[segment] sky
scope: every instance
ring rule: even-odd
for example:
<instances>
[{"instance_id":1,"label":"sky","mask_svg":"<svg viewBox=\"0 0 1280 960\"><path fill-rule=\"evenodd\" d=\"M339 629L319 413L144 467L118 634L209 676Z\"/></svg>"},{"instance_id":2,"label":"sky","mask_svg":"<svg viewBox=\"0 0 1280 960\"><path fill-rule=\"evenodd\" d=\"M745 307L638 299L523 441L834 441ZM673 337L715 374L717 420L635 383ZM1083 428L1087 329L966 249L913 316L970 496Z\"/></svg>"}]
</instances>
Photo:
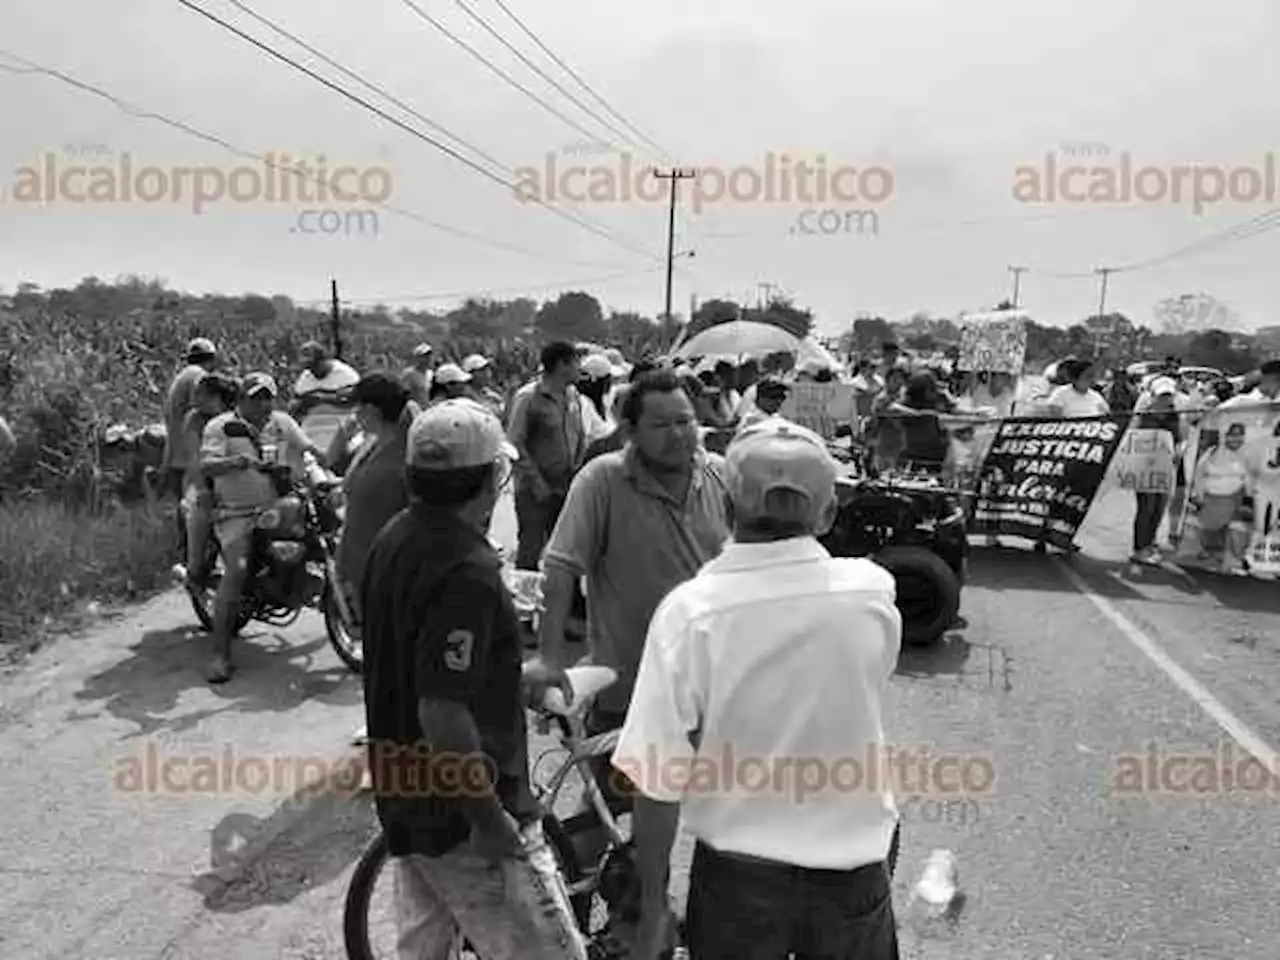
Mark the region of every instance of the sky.
<instances>
[{"instance_id":1,"label":"sky","mask_svg":"<svg viewBox=\"0 0 1280 960\"><path fill-rule=\"evenodd\" d=\"M1161 298L1203 291L1233 306L1245 328L1280 323L1279 223L1266 216L1280 205L1279 6L1270 0L1060 0L1054 4L1007 0L789 0L652 0L645 4L543 0L171 0L43 0L38 4L9 0L0 9L0 137L0 289L139 274L194 292L287 294L301 301L325 299L331 275L348 304L444 309L468 294L542 299L585 288L608 308L657 315L664 309L667 202L649 168L683 168L676 226L673 310L687 314L691 297L753 299L780 291L814 312L820 332L841 333L861 314L903 319L920 310L947 317L990 308L1014 290L1009 266L1021 266L1019 303L1042 323L1074 323L1099 310L1099 268L1108 267L1106 307L1148 324ZM338 197L282 200L266 181L292 181L310 195L342 168ZM326 79L329 87L192 10L199 6ZM25 60L112 95L116 102L27 67ZM254 18L256 12L336 62L336 67ZM556 88L483 27L483 22L555 81ZM584 88L521 29L521 24L590 88ZM444 34L445 30L497 67L510 83ZM299 159L313 167L307 175L282 172ZM827 170L803 184L798 165Z\"/></svg>"}]
</instances>

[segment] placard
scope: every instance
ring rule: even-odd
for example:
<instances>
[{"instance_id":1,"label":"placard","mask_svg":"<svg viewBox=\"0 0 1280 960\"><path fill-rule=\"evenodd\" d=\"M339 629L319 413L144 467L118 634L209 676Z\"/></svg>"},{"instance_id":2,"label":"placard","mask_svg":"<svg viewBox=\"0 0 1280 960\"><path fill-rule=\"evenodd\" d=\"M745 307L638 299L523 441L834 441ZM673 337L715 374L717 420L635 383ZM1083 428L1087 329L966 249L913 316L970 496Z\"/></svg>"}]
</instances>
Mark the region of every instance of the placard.
<instances>
[{"instance_id":1,"label":"placard","mask_svg":"<svg viewBox=\"0 0 1280 960\"><path fill-rule=\"evenodd\" d=\"M1002 372L1017 375L1023 373L1027 346L1027 329L1025 313L997 313L968 316L962 320L957 368L964 371L981 371Z\"/></svg>"},{"instance_id":2,"label":"placard","mask_svg":"<svg viewBox=\"0 0 1280 960\"><path fill-rule=\"evenodd\" d=\"M1173 534L1177 547L1173 560L1180 565L1224 574L1249 575L1267 579L1280 578L1280 560L1274 547L1280 536L1280 403L1244 403L1230 403L1206 413L1197 427L1188 452L1187 487L1183 508L1175 519Z\"/></svg>"},{"instance_id":3,"label":"placard","mask_svg":"<svg viewBox=\"0 0 1280 960\"><path fill-rule=\"evenodd\" d=\"M1080 418L1076 419L1022 418L1002 420L991 449L982 464L970 533L1019 536L1068 549L1085 518L1125 430L1120 417Z\"/></svg>"},{"instance_id":4,"label":"placard","mask_svg":"<svg viewBox=\"0 0 1280 960\"><path fill-rule=\"evenodd\" d=\"M1119 444L1111 472L1118 488L1138 492L1171 495L1174 489L1175 471L1174 467L1175 445L1172 434L1167 430L1134 427L1127 431Z\"/></svg>"},{"instance_id":5,"label":"placard","mask_svg":"<svg viewBox=\"0 0 1280 960\"><path fill-rule=\"evenodd\" d=\"M835 382L795 382L787 384L790 392L777 414L815 432L827 439L834 439L837 426L852 426L856 417L856 396L852 384Z\"/></svg>"}]
</instances>

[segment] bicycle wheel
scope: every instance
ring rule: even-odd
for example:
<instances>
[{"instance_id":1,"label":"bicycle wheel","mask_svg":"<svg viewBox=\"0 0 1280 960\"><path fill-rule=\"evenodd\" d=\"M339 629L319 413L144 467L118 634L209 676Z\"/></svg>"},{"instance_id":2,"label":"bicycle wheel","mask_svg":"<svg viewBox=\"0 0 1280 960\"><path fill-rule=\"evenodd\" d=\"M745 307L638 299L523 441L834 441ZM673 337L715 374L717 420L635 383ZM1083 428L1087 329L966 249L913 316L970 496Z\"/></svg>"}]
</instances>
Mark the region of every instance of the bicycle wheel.
<instances>
[{"instance_id":1,"label":"bicycle wheel","mask_svg":"<svg viewBox=\"0 0 1280 960\"><path fill-rule=\"evenodd\" d=\"M389 849L385 834L380 833L366 849L353 872L345 900L343 922L344 942L348 960L393 960L396 956L396 932L393 882L386 868L390 860ZM542 821L544 830L570 889L581 883L582 875L572 850L556 817L547 814ZM480 960L465 939L460 936L454 946L451 960ZM581 908L589 919L591 913L592 893L586 893L585 904ZM572 898L574 911L581 925L580 896ZM379 879L384 879L386 897L379 886Z\"/></svg>"}]
</instances>

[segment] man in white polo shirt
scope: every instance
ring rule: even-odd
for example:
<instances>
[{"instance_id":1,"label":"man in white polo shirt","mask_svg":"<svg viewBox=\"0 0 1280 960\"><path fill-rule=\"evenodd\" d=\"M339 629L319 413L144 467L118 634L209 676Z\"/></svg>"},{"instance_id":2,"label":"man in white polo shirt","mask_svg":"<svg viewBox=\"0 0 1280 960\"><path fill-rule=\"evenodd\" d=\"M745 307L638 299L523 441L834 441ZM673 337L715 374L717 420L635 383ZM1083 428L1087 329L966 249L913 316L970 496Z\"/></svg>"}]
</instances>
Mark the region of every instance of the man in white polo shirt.
<instances>
[{"instance_id":1,"label":"man in white polo shirt","mask_svg":"<svg viewBox=\"0 0 1280 960\"><path fill-rule=\"evenodd\" d=\"M744 430L727 448L727 483L733 511L733 543L664 599L651 620L635 690L612 764L639 790L632 823L641 875L643 910L637 958L657 958L668 939L667 876L671 846L680 812L696 843L690 879L686 938L693 960L800 957L896 960L898 953L889 880L896 851L898 815L888 775L870 776L884 754L881 696L897 662L902 627L892 575L868 559L833 559L817 540L835 519L837 466L819 436L781 418L770 418ZM860 784L837 769L862 763Z\"/></svg>"}]
</instances>

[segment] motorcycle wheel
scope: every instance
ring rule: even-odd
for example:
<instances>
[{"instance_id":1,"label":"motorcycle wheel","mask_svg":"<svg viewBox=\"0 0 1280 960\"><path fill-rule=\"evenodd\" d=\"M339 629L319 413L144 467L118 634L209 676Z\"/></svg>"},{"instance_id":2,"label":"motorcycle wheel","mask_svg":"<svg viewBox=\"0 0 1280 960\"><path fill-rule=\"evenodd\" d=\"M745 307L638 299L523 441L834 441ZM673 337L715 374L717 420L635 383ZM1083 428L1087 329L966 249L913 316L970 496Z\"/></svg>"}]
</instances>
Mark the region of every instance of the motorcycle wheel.
<instances>
[{"instance_id":1,"label":"motorcycle wheel","mask_svg":"<svg viewBox=\"0 0 1280 960\"><path fill-rule=\"evenodd\" d=\"M362 673L363 663L363 649L361 633L359 627L350 623L344 618L337 602L332 584L326 581L321 603L324 619L327 637L336 654L351 671L357 674Z\"/></svg>"},{"instance_id":2,"label":"motorcycle wheel","mask_svg":"<svg viewBox=\"0 0 1280 960\"><path fill-rule=\"evenodd\" d=\"M206 587L202 590L194 590L188 587L187 592L194 612L203 630L211 633L214 626L214 600L222 578L223 569L220 552L215 538L210 536L206 552L208 568L211 572ZM232 635L238 635L252 619L252 603L246 599L242 603Z\"/></svg>"},{"instance_id":3,"label":"motorcycle wheel","mask_svg":"<svg viewBox=\"0 0 1280 960\"><path fill-rule=\"evenodd\" d=\"M874 560L893 574L897 587L897 604L903 620L903 643L909 646L926 646L936 643L955 620L959 609L961 585L954 572L941 557L924 547L906 546L890 546L875 555Z\"/></svg>"}]
</instances>

